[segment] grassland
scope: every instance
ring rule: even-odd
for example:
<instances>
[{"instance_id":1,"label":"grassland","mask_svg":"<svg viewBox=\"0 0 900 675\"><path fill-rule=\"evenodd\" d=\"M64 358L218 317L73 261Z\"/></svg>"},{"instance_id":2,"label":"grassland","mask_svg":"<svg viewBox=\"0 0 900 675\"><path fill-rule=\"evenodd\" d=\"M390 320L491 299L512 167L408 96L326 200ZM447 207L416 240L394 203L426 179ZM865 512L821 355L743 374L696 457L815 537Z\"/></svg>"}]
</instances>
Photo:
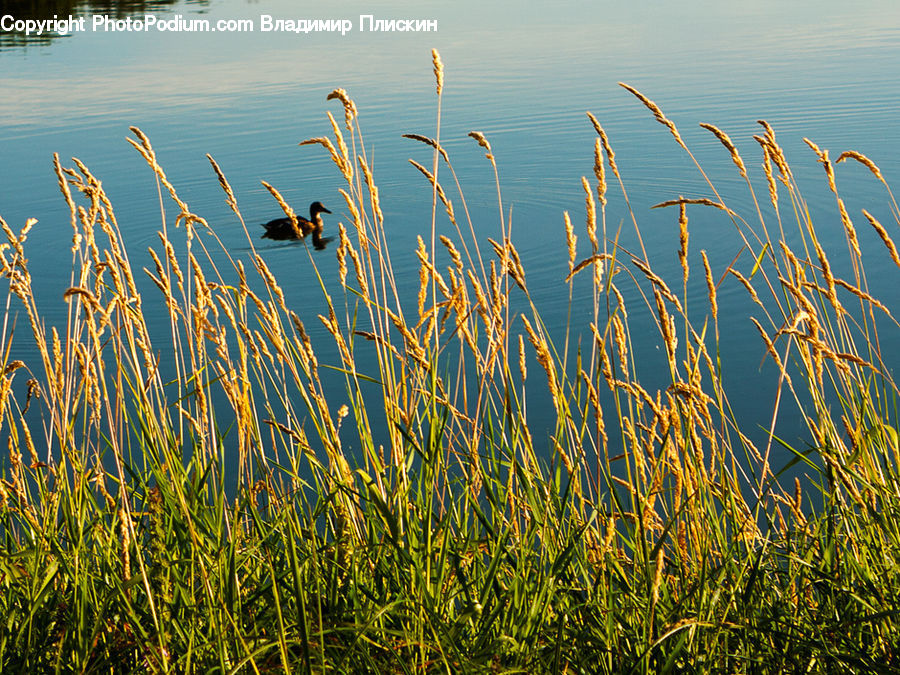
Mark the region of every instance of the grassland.
<instances>
[{"instance_id":1,"label":"grassland","mask_svg":"<svg viewBox=\"0 0 900 675\"><path fill-rule=\"evenodd\" d=\"M110 200L86 165L54 166L71 215L73 261L67 325L49 327L39 314L27 261L28 222L0 246L8 293L0 349L0 429L9 450L0 485L0 668L4 672L373 672L400 673L893 672L900 670L900 502L896 386L882 357L899 329L890 309L870 293L862 257L900 259L891 237L900 213L876 164L854 152L836 158L809 143L833 195L833 217L844 229L846 248L825 251L772 128L763 122L757 137L764 178L759 193L729 136L709 124L753 196L754 212L739 215L723 202L710 179L708 198L666 201L679 231L680 290L655 273L646 253L628 254L607 229L608 199L628 214L628 197L610 140L595 117L594 174L584 180L584 215L559 214L569 253L563 289L591 289L591 316L555 343L528 291L525 271L501 211L493 241L477 238L439 129L443 67L434 53L438 109L435 136L409 136L434 156L430 168L417 163L433 203L433 222L418 243L419 279L395 279L379 198L355 105L341 89L332 93L344 120L331 119L333 136L307 140L328 152L343 179L344 215L335 249L341 295L321 282L329 311L316 319L295 312L248 234L251 254L215 266L216 231L179 198L142 131L131 139L174 209L146 263L131 262ZM762 349L778 370L772 413L802 416L809 447L784 447L771 432L755 444L731 411L719 347L719 291L723 283L742 284L751 300ZM718 270L689 244L689 215L700 209L722 210L742 239L742 261ZM837 190L835 164L862 163L885 188L877 209L892 215L885 226L868 211L851 218ZM657 327L670 382L650 392L640 383L630 327L646 320ZM538 388L556 418L549 438L530 429L524 397ZM144 307L161 301L167 310L166 352L155 345ZM321 320L339 357L327 364L303 324ZM802 462L810 483L780 479L775 450ZM653 102L630 90L694 160L676 127ZM12 339L33 341L35 363L10 360ZM209 158L239 227L245 222L228 180ZM690 275L706 289L705 302L686 304ZM878 246L862 250L857 226L876 232ZM497 172L489 139L474 131L472 137ZM324 368L336 369L343 387L325 386ZM150 279L160 293L140 293L136 274ZM838 278L830 260L853 273ZM29 319L12 330L16 311ZM292 208L270 187L290 217Z\"/></svg>"}]
</instances>

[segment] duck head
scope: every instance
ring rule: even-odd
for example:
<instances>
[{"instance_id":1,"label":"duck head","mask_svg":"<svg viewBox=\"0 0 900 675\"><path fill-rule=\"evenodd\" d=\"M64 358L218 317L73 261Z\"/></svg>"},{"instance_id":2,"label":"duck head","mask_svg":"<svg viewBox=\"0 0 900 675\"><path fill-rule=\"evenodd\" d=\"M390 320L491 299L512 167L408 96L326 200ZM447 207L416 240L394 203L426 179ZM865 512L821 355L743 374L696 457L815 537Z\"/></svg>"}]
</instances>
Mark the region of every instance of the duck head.
<instances>
[{"instance_id":1,"label":"duck head","mask_svg":"<svg viewBox=\"0 0 900 675\"><path fill-rule=\"evenodd\" d=\"M326 213L331 214L332 212L325 207L321 202L317 201L310 204L310 215L311 219L315 220L319 213Z\"/></svg>"}]
</instances>

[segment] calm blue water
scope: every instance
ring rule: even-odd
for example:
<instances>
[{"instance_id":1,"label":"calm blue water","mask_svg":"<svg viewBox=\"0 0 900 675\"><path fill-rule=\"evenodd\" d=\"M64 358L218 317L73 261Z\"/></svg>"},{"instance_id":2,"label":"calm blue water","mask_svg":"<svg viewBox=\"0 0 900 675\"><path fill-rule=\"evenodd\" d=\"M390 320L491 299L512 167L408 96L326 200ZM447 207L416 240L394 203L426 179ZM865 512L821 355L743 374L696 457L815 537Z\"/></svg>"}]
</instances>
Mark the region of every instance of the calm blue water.
<instances>
[{"instance_id":1,"label":"calm blue water","mask_svg":"<svg viewBox=\"0 0 900 675\"><path fill-rule=\"evenodd\" d=\"M321 147L297 147L302 139L330 133L325 111L342 112L324 97L335 87L343 87L356 99L394 245L395 270L400 278L415 278L414 235L428 231L431 191L406 158L431 161L425 147L399 137L402 133L434 134L435 101L430 49L439 48L446 68L441 137L453 159L480 237L498 237L496 196L491 168L467 133L475 128L487 134L499 164L505 209L512 210L514 237L525 264L530 288L548 323L559 327L565 319L565 247L561 213L567 209L580 228L583 217L582 175L591 176L594 133L583 112L591 110L608 131L655 269L678 287L676 211L649 211L649 205L679 196L710 196L702 177L663 127L616 81L626 81L656 101L677 125L730 207L751 218L751 198L720 143L696 124L710 121L729 133L748 163L760 197L764 197L756 119L767 119L776 130L823 237L844 237L814 156L801 140L805 135L836 155L855 148L877 161L889 182L900 175L900 123L895 113L900 96L900 11L893 0L875 0L859 5L833 1L727 3L698 0L681 2L515 3L342 3L327 12L301 12L288 0L213 0L163 7L158 16L217 19L304 18L351 18L351 34L210 33L87 33L37 42L0 40L0 214L16 230L30 216L41 221L29 237L30 264L46 321L62 324L66 307L60 296L69 281L71 227L51 166L51 154L82 159L102 181L114 204L137 268L150 263L144 254L160 226L157 192L150 171L125 139L132 124L147 132L167 173L193 211L206 217L226 244L238 253L248 252L241 228L230 214L204 154L211 153L229 177L249 227L282 214L259 181L273 183L301 214L312 200L321 200L335 212L328 225L347 220L338 191L342 180ZM737 283L724 283L721 293L724 362L737 413L751 425L768 425L775 383L747 314L751 309ZM317 341L328 344L314 316L325 307L303 247L266 244L263 253ZM699 248L708 249L715 268L722 271L741 247L731 225L721 214L691 210L693 271L700 277ZM861 167L838 167L839 186L860 228L862 206L891 223L884 193ZM438 20L438 33L358 33L359 14ZM649 322L646 332L633 325L648 386L662 356ZM607 217L610 228L626 222L624 241L632 242L624 200L613 191ZM872 279L897 272L881 252L866 262ZM318 256L328 284L334 282L333 247ZM795 440L800 431L789 414L782 429ZM882 295L896 296L896 283L885 282Z\"/></svg>"}]
</instances>

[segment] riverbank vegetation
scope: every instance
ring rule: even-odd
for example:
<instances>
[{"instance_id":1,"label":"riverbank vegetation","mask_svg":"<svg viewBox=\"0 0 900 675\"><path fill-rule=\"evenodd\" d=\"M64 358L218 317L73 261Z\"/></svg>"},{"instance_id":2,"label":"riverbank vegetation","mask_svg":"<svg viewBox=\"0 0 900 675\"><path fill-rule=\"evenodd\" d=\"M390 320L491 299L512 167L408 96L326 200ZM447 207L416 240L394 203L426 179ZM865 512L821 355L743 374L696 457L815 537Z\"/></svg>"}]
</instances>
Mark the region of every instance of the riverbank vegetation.
<instances>
[{"instance_id":1,"label":"riverbank vegetation","mask_svg":"<svg viewBox=\"0 0 900 675\"><path fill-rule=\"evenodd\" d=\"M13 672L385 672L389 673L884 672L900 670L900 500L896 386L885 361L899 329L892 311L869 290L864 261L887 255L898 267L898 208L876 164L859 153L830 154L808 142L832 194L833 224L843 229L844 247L826 251L772 128L762 122L757 140L762 182L751 181L744 159L724 131L707 124L753 195L751 213L732 211L709 181L708 197L666 201L677 236L680 283L664 280L641 251L625 251L606 222L608 208L628 215L628 196L610 139L592 114L584 121L596 130L593 172L583 180L584 201L559 214L559 243L568 242L568 268L560 270L562 296L590 288L591 311L574 313L563 341L543 322L501 206L494 238L477 237L439 130L443 67L434 53L439 119L433 136L410 135L410 147L432 158L420 170L434 211L416 251L392 251L355 104L341 89L329 96L340 105L332 136L308 140L329 154L343 179L344 223L327 255L309 256L310 265L337 264L340 289L321 284L328 312L310 318L291 306L263 257L253 251L213 265L216 232L177 195L145 134L134 128L131 143L152 169L171 213L149 255L127 251L111 201L86 165L54 166L71 215L73 267L65 326L43 320L31 287L26 224L17 232L3 222L2 264L8 292L0 349L0 429L7 453L0 488L0 671ZM750 300L761 352L776 371L771 419L750 421L752 434L732 412L719 348L722 285L739 284ZM716 208L738 231L744 254L720 269L690 242L690 216ZM882 203L850 215L837 191L836 164L859 163L885 188ZM631 331L638 323L657 329L669 382L653 391L642 385ZM525 399L535 388L545 393L556 422L549 435L531 429ZM773 420L781 414L803 419L809 444L799 448L777 439ZM652 101L627 87L691 159L678 129ZM167 340L152 339L145 309L156 302L165 306ZM418 279L396 279L391 255L417 255ZM238 227L245 221L227 178L209 158ZM35 362L12 360L12 340L33 342ZM784 477L774 457L791 457L809 481ZM324 324L329 345L314 344L305 323ZM471 135L497 175L490 138ZM702 302L688 295L688 282L702 281ZM288 215L294 210L270 187ZM146 278L157 288L138 292Z\"/></svg>"}]
</instances>

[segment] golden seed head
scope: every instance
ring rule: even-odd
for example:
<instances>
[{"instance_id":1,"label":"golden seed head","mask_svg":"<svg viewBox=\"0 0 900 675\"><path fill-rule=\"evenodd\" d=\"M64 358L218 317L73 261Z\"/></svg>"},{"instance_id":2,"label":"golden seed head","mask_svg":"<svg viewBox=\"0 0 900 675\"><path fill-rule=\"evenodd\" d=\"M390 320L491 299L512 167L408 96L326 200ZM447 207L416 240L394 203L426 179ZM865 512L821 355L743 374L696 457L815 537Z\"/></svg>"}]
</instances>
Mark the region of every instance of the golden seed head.
<instances>
[{"instance_id":1,"label":"golden seed head","mask_svg":"<svg viewBox=\"0 0 900 675\"><path fill-rule=\"evenodd\" d=\"M848 159L853 159L863 164L883 183L885 182L882 174L878 166L870 159L861 153L854 151L846 151L841 153L835 163L840 163Z\"/></svg>"},{"instance_id":2,"label":"golden seed head","mask_svg":"<svg viewBox=\"0 0 900 675\"><path fill-rule=\"evenodd\" d=\"M344 89L339 88L332 91L326 98L326 100L339 99L343 105L345 112L345 124L348 131L352 131L352 123L354 119L358 117L358 112L355 104Z\"/></svg>"},{"instance_id":3,"label":"golden seed head","mask_svg":"<svg viewBox=\"0 0 900 675\"><path fill-rule=\"evenodd\" d=\"M458 250L450 239L444 235L440 235L440 241L448 251L455 266L459 273L462 274L463 270L463 262L460 254Z\"/></svg>"},{"instance_id":4,"label":"golden seed head","mask_svg":"<svg viewBox=\"0 0 900 675\"><path fill-rule=\"evenodd\" d=\"M216 175L221 186L225 192L227 197L226 201L230 208L237 214L238 212L238 207L234 193L222 170L210 154L207 154L206 156L212 167Z\"/></svg>"},{"instance_id":5,"label":"golden seed head","mask_svg":"<svg viewBox=\"0 0 900 675\"><path fill-rule=\"evenodd\" d=\"M897 249L884 226L874 217L867 210L863 209L862 212L865 217L876 231L884 243L888 250L892 260L900 268L900 256L898 253Z\"/></svg>"},{"instance_id":6,"label":"golden seed head","mask_svg":"<svg viewBox=\"0 0 900 675\"><path fill-rule=\"evenodd\" d=\"M300 146L318 144L323 146L328 150L333 162L340 169L346 181L350 181L352 177L353 168L349 158L345 161L346 151L346 146L343 147L344 155L339 154L330 139L326 137L317 137L302 141L298 145ZM338 141L343 145L342 136Z\"/></svg>"},{"instance_id":7,"label":"golden seed head","mask_svg":"<svg viewBox=\"0 0 900 675\"><path fill-rule=\"evenodd\" d=\"M713 125L708 123L700 123L700 127L712 132L726 148L731 155L733 162L739 170L740 173L746 180L747 176L746 167L736 148L728 135Z\"/></svg>"},{"instance_id":8,"label":"golden seed head","mask_svg":"<svg viewBox=\"0 0 900 675\"><path fill-rule=\"evenodd\" d=\"M337 251L338 268L339 272L339 278L342 286L346 286L347 267L346 260L347 250L350 244L346 231L342 223L339 223L339 243Z\"/></svg>"},{"instance_id":9,"label":"golden seed head","mask_svg":"<svg viewBox=\"0 0 900 675\"><path fill-rule=\"evenodd\" d=\"M617 83L638 98L654 115L659 122L668 128L678 144L687 151L687 148L680 135L674 123L664 115L660 108L651 100L646 97L633 87L622 82Z\"/></svg>"},{"instance_id":10,"label":"golden seed head","mask_svg":"<svg viewBox=\"0 0 900 675\"><path fill-rule=\"evenodd\" d=\"M444 74L444 67L438 51L432 48L433 69L436 79L436 92L439 97L442 93Z\"/></svg>"},{"instance_id":11,"label":"golden seed head","mask_svg":"<svg viewBox=\"0 0 900 675\"><path fill-rule=\"evenodd\" d=\"M490 144L482 132L476 131L472 131L467 135L476 140L477 143L486 151L488 159L493 160L492 150Z\"/></svg>"},{"instance_id":12,"label":"golden seed head","mask_svg":"<svg viewBox=\"0 0 900 675\"><path fill-rule=\"evenodd\" d=\"M407 160L424 175L428 179L444 206L449 218L454 225L456 224L454 211L451 203L447 197L442 187L433 174L421 164L411 159Z\"/></svg>"},{"instance_id":13,"label":"golden seed head","mask_svg":"<svg viewBox=\"0 0 900 675\"><path fill-rule=\"evenodd\" d=\"M432 147L438 151L446 162L449 164L449 156L442 146L433 139L419 134L402 134L402 137L421 142L426 144Z\"/></svg>"},{"instance_id":14,"label":"golden seed head","mask_svg":"<svg viewBox=\"0 0 900 675\"><path fill-rule=\"evenodd\" d=\"M755 303L763 307L761 300L760 300L756 291L748 279L737 270L730 266L728 272L738 279L748 292Z\"/></svg>"},{"instance_id":15,"label":"golden seed head","mask_svg":"<svg viewBox=\"0 0 900 675\"><path fill-rule=\"evenodd\" d=\"M614 315L612 320L614 332L614 336L620 364L623 374L626 379L629 377L627 339L624 325L621 319L618 315Z\"/></svg>"},{"instance_id":16,"label":"golden seed head","mask_svg":"<svg viewBox=\"0 0 900 675\"><path fill-rule=\"evenodd\" d=\"M547 375L548 385L555 410L559 413L560 409L560 405L558 387L558 381L555 366L548 346L543 336L536 332L526 317L522 314L522 319L530 340L536 351L538 362L544 369Z\"/></svg>"},{"instance_id":17,"label":"golden seed head","mask_svg":"<svg viewBox=\"0 0 900 675\"><path fill-rule=\"evenodd\" d=\"M586 215L586 226L588 237L592 245L593 253L597 253L599 249L599 243L596 233L597 229L596 206L593 198L593 194L586 178L582 176L582 186L585 193Z\"/></svg>"},{"instance_id":18,"label":"golden seed head","mask_svg":"<svg viewBox=\"0 0 900 675\"><path fill-rule=\"evenodd\" d=\"M573 271L576 252L577 236L576 236L568 213L567 210L564 214L564 220L569 260L569 267L570 275Z\"/></svg>"},{"instance_id":19,"label":"golden seed head","mask_svg":"<svg viewBox=\"0 0 900 675\"><path fill-rule=\"evenodd\" d=\"M352 164L349 158L349 152L340 129L330 112L327 112L327 116L330 122L340 151L341 159L339 165L346 180L352 180Z\"/></svg>"},{"instance_id":20,"label":"golden seed head","mask_svg":"<svg viewBox=\"0 0 900 675\"><path fill-rule=\"evenodd\" d=\"M518 334L519 367L523 382L526 380L527 376L526 360L525 353L524 342L524 338L522 334Z\"/></svg>"},{"instance_id":21,"label":"golden seed head","mask_svg":"<svg viewBox=\"0 0 900 675\"><path fill-rule=\"evenodd\" d=\"M763 150L763 167L769 190L770 200L777 212L778 200L777 185L774 179L771 158L771 153L767 144L766 140L758 136L752 137L760 144Z\"/></svg>"},{"instance_id":22,"label":"golden seed head","mask_svg":"<svg viewBox=\"0 0 900 675\"><path fill-rule=\"evenodd\" d=\"M592 124L600 139L610 167L614 175L618 178L620 177L615 159L615 154L612 149L607 136L604 130L596 118L591 112L586 112Z\"/></svg>"},{"instance_id":23,"label":"golden seed head","mask_svg":"<svg viewBox=\"0 0 900 675\"><path fill-rule=\"evenodd\" d=\"M847 211L844 202L839 196L837 200L842 222L853 250L857 257L861 257L861 251L856 231Z\"/></svg>"},{"instance_id":24,"label":"golden seed head","mask_svg":"<svg viewBox=\"0 0 900 675\"><path fill-rule=\"evenodd\" d=\"M668 206L699 205L710 206L726 212L733 217L736 217L736 213L722 203L714 201L708 198L689 198L679 197L678 199L668 200L657 204L651 207L652 209L670 207Z\"/></svg>"},{"instance_id":25,"label":"golden seed head","mask_svg":"<svg viewBox=\"0 0 900 675\"><path fill-rule=\"evenodd\" d=\"M818 162L823 164L826 172L826 175L830 188L835 195L837 195L837 187L836 189L833 167L829 159L828 150L822 150L811 140L804 137L803 141L815 152L818 157Z\"/></svg>"},{"instance_id":26,"label":"golden seed head","mask_svg":"<svg viewBox=\"0 0 900 675\"><path fill-rule=\"evenodd\" d=\"M363 172L364 180L369 192L370 200L378 225L383 223L384 218L380 207L379 192L374 180L372 173L365 159L359 155L358 162Z\"/></svg>"},{"instance_id":27,"label":"golden seed head","mask_svg":"<svg viewBox=\"0 0 900 675\"><path fill-rule=\"evenodd\" d=\"M648 265L639 259L633 257L632 262L661 293L664 298L675 306L679 313L682 313L682 306L679 300L669 288L662 278L655 274Z\"/></svg>"},{"instance_id":28,"label":"golden seed head","mask_svg":"<svg viewBox=\"0 0 900 675\"><path fill-rule=\"evenodd\" d=\"M717 320L717 302L716 289L706 251L701 249L701 255L703 262L711 310L714 321Z\"/></svg>"},{"instance_id":29,"label":"golden seed head","mask_svg":"<svg viewBox=\"0 0 900 675\"><path fill-rule=\"evenodd\" d=\"M605 196L607 187L605 177L605 173L602 155L601 141L598 137L595 141L594 156L594 170L597 181L597 186L598 200L602 208L606 205L607 201Z\"/></svg>"}]
</instances>

